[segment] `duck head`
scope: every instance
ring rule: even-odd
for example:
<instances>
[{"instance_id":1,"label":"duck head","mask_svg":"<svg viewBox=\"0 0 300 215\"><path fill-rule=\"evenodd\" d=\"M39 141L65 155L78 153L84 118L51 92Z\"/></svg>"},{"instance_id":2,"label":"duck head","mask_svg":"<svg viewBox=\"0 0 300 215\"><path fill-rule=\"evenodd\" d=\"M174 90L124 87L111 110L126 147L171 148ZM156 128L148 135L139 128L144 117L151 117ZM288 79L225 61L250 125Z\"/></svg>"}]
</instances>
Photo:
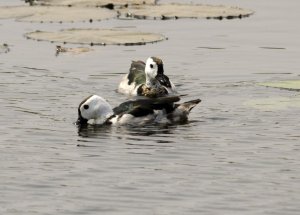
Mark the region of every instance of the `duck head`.
<instances>
[{"instance_id":1,"label":"duck head","mask_svg":"<svg viewBox=\"0 0 300 215\"><path fill-rule=\"evenodd\" d=\"M145 72L146 74L146 80L148 75L148 81L149 79L151 80L155 79L159 81L160 84L168 87L170 86L168 86L170 82L168 77L164 75L164 71L163 62L160 58L154 57L149 57L146 62Z\"/></svg>"},{"instance_id":2,"label":"duck head","mask_svg":"<svg viewBox=\"0 0 300 215\"><path fill-rule=\"evenodd\" d=\"M145 71L146 77L153 79L155 79L159 72L158 71L158 69L162 70L161 72L160 70L160 73L163 73L163 64L162 66L162 62L160 59L161 64L159 65L156 60L157 59L159 59L154 57L149 57L146 62Z\"/></svg>"},{"instance_id":3,"label":"duck head","mask_svg":"<svg viewBox=\"0 0 300 215\"><path fill-rule=\"evenodd\" d=\"M103 124L106 120L108 118L112 115L113 115L113 111L111 107L108 102L101 97L96 95L92 95L83 100L79 105L78 110L78 118L76 124L79 125L87 125L88 123L93 124Z\"/></svg>"}]
</instances>

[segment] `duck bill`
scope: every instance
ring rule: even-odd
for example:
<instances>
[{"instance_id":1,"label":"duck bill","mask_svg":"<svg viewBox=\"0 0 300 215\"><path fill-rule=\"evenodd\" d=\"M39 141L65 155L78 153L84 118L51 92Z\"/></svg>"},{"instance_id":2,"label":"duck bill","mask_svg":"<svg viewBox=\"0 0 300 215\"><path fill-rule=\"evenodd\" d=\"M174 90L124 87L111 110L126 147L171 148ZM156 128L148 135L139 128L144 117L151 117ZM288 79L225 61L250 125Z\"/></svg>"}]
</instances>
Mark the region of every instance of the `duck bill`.
<instances>
[{"instance_id":1,"label":"duck bill","mask_svg":"<svg viewBox=\"0 0 300 215\"><path fill-rule=\"evenodd\" d=\"M85 119L81 117L78 117L77 122L76 120L76 125L80 126L87 125L88 120Z\"/></svg>"},{"instance_id":2,"label":"duck bill","mask_svg":"<svg viewBox=\"0 0 300 215\"><path fill-rule=\"evenodd\" d=\"M78 118L76 122L76 125L80 126L87 125L88 121L88 120L82 117L80 113L80 110L78 110Z\"/></svg>"}]
</instances>

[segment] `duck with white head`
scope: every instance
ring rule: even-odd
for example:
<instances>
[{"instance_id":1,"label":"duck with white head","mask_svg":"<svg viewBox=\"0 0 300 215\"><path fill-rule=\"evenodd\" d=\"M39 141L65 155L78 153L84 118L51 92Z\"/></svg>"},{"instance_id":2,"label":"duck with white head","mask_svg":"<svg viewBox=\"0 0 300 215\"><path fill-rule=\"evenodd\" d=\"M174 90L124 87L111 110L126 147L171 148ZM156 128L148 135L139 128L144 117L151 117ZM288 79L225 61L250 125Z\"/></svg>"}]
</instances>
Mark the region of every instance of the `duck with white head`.
<instances>
[{"instance_id":1,"label":"duck with white head","mask_svg":"<svg viewBox=\"0 0 300 215\"><path fill-rule=\"evenodd\" d=\"M177 102L181 99L177 96L169 97L153 98L149 98L134 100L127 101L114 108L104 99L101 97L96 95L92 95L85 99L79 104L78 111L78 119L76 123L77 125L81 126L89 124L95 124L122 125L126 124L141 125L147 123L151 123L155 122L158 123L162 122L173 123L177 123L184 122L188 120L188 116L190 112L201 100L197 99L182 103L178 104Z\"/></svg>"},{"instance_id":2,"label":"duck with white head","mask_svg":"<svg viewBox=\"0 0 300 215\"><path fill-rule=\"evenodd\" d=\"M136 95L149 97L153 98L168 95L172 95L176 94L175 86L164 73L164 69L163 62L160 58L156 57L149 57L145 63L142 61L133 61L131 65L129 74L125 76L119 85L118 92L125 94L132 95L136 96Z\"/></svg>"}]
</instances>

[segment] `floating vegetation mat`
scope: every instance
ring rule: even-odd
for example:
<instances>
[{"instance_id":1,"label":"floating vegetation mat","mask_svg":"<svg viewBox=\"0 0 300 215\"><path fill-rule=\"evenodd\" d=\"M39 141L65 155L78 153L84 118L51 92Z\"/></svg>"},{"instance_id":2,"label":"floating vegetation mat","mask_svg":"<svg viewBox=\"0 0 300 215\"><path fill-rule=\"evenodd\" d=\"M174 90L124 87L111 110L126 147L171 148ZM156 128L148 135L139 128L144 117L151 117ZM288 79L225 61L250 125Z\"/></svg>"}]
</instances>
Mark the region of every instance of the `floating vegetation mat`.
<instances>
[{"instance_id":1,"label":"floating vegetation mat","mask_svg":"<svg viewBox=\"0 0 300 215\"><path fill-rule=\"evenodd\" d=\"M108 0L104 1L98 0L44 0L42 1L37 1L42 5L48 5L46 6L12 6L0 7L0 19L16 18L19 21L44 22L60 22L97 21L116 17L142 19L166 19L189 18L194 18L221 19L225 18L229 19L247 17L254 13L253 11L236 7L218 5L220 6L206 5L178 4L155 4L155 0L141 1L136 0L126 1L114 1L112 2ZM119 5L117 10L109 10L115 8L116 5Z\"/></svg>"},{"instance_id":2,"label":"floating vegetation mat","mask_svg":"<svg viewBox=\"0 0 300 215\"><path fill-rule=\"evenodd\" d=\"M121 6L135 5L142 4L155 4L156 1L154 0L38 0L37 3L40 4L45 5L49 5L54 6L52 5L65 6L84 6L103 7L108 7L112 9L116 6L120 7Z\"/></svg>"},{"instance_id":3,"label":"floating vegetation mat","mask_svg":"<svg viewBox=\"0 0 300 215\"><path fill-rule=\"evenodd\" d=\"M175 4L166 4L148 5L136 5L118 10L123 17L128 17L140 19L166 19L189 18L194 18L221 19L225 18L229 19L247 17L254 13L252 10L244 9L236 7L226 6L221 5L217 6L209 5Z\"/></svg>"},{"instance_id":4,"label":"floating vegetation mat","mask_svg":"<svg viewBox=\"0 0 300 215\"><path fill-rule=\"evenodd\" d=\"M103 8L91 8L69 7L65 7L53 6L49 7L45 6L10 6L6 7L0 7L0 19L5 19L14 18L19 21L38 22L65 22L88 21L90 22L95 21L100 21L100 20L112 18L117 16L117 12L115 11Z\"/></svg>"},{"instance_id":5,"label":"floating vegetation mat","mask_svg":"<svg viewBox=\"0 0 300 215\"><path fill-rule=\"evenodd\" d=\"M257 109L265 111L269 111L284 110L291 108L299 108L300 106L300 96L295 96L291 97L281 97L267 98L253 99L245 102L244 105Z\"/></svg>"},{"instance_id":6,"label":"floating vegetation mat","mask_svg":"<svg viewBox=\"0 0 300 215\"><path fill-rule=\"evenodd\" d=\"M266 111L283 110L285 110L291 108L299 108L300 106L300 95L297 93L296 95L294 94L289 97L275 97L261 98L249 100L248 101L244 103L244 105L252 107L258 109ZM257 85L268 87L281 89L285 90L296 91L300 91L300 80L291 80L293 81L289 81L269 82L260 83Z\"/></svg>"},{"instance_id":7,"label":"floating vegetation mat","mask_svg":"<svg viewBox=\"0 0 300 215\"><path fill-rule=\"evenodd\" d=\"M25 36L28 38L38 40L45 41L66 43L79 44L102 45L143 45L147 43L151 43L161 41L166 39L164 35L143 32L131 31L116 29L67 29L56 32L51 32L39 31L27 33Z\"/></svg>"},{"instance_id":8,"label":"floating vegetation mat","mask_svg":"<svg viewBox=\"0 0 300 215\"><path fill-rule=\"evenodd\" d=\"M292 81L287 81L271 82L259 83L260 86L262 86L276 88L288 90L295 91L300 91L300 80L290 80Z\"/></svg>"},{"instance_id":9,"label":"floating vegetation mat","mask_svg":"<svg viewBox=\"0 0 300 215\"><path fill-rule=\"evenodd\" d=\"M56 45L56 56L57 56L61 53L66 53L74 55L80 54L88 52L93 51L93 49L86 47L81 47L71 48L63 47L58 45L57 47Z\"/></svg>"}]
</instances>

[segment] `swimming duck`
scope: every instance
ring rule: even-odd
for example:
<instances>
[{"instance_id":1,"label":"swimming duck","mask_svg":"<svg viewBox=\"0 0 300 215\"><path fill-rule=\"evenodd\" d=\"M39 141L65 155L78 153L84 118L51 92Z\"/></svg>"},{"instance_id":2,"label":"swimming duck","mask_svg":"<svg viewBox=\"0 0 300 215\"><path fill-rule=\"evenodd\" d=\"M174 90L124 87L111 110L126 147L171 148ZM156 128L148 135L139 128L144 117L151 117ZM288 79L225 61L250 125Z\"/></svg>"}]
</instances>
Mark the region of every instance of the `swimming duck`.
<instances>
[{"instance_id":1,"label":"swimming duck","mask_svg":"<svg viewBox=\"0 0 300 215\"><path fill-rule=\"evenodd\" d=\"M112 108L108 102L100 96L96 95L91 95L85 99L79 104L78 111L78 119L76 124L80 126L90 124L104 124L123 125L125 124L142 125L146 123L156 122L177 123L187 121L190 111L202 100L197 99L186 102L179 104L174 103L180 100L179 96L167 97L153 98L149 98L134 100L127 101L114 108Z\"/></svg>"},{"instance_id":2,"label":"swimming duck","mask_svg":"<svg viewBox=\"0 0 300 215\"><path fill-rule=\"evenodd\" d=\"M163 62L160 58L154 57L149 57L146 62L146 64L142 61L133 61L130 68L129 73L124 77L119 85L118 92L135 96L137 95L141 96L152 97L152 98L164 96L168 94L172 94L176 93L174 84L172 83L166 75L164 75Z\"/></svg>"}]
</instances>

